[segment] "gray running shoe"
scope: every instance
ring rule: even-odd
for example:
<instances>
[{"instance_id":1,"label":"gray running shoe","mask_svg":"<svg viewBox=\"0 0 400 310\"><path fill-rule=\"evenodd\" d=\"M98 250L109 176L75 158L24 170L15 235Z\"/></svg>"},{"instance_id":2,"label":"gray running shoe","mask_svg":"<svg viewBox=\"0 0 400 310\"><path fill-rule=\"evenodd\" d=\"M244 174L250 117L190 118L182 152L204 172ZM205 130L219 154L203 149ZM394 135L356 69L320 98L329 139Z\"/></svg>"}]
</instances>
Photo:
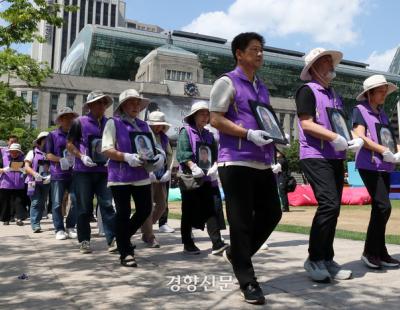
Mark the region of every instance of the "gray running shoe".
<instances>
[{"instance_id":1,"label":"gray running shoe","mask_svg":"<svg viewBox=\"0 0 400 310\"><path fill-rule=\"evenodd\" d=\"M90 241L82 241L81 244L80 248L80 252L83 254L88 254L92 252L90 245Z\"/></svg>"},{"instance_id":2,"label":"gray running shoe","mask_svg":"<svg viewBox=\"0 0 400 310\"><path fill-rule=\"evenodd\" d=\"M330 273L328 271L325 265L323 260L317 261L312 261L308 258L304 263L304 267L313 281L323 283L329 283L331 279Z\"/></svg>"},{"instance_id":3,"label":"gray running shoe","mask_svg":"<svg viewBox=\"0 0 400 310\"><path fill-rule=\"evenodd\" d=\"M342 268L338 263L333 260L328 260L330 261L324 261L326 267L332 278L338 280L344 280L351 279L352 277L352 271L350 270L342 269Z\"/></svg>"}]
</instances>

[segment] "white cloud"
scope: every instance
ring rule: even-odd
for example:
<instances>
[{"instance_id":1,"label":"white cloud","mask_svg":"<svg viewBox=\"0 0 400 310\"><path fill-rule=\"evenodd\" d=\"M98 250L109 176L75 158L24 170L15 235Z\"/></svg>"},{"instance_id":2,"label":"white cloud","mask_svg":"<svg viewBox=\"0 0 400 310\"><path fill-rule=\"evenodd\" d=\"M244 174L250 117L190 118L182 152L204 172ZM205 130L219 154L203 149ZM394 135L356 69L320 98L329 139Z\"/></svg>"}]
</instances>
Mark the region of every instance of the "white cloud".
<instances>
[{"instance_id":1,"label":"white cloud","mask_svg":"<svg viewBox=\"0 0 400 310\"><path fill-rule=\"evenodd\" d=\"M377 51L373 51L365 61L367 63L371 66L368 67L371 69L382 71L387 71L392 61L398 47L398 46L395 47L382 52L381 53Z\"/></svg>"},{"instance_id":2,"label":"white cloud","mask_svg":"<svg viewBox=\"0 0 400 310\"><path fill-rule=\"evenodd\" d=\"M358 38L358 34L354 26L354 18L362 12L364 0L250 0L237 0L228 8L227 12L219 11L204 13L199 16L190 23L182 28L183 30L193 32L223 37L231 40L238 32L249 31L255 31L272 36L276 36L280 37L292 34L301 34L310 35L315 42L322 43L328 43L335 46L356 42Z\"/></svg>"}]
</instances>

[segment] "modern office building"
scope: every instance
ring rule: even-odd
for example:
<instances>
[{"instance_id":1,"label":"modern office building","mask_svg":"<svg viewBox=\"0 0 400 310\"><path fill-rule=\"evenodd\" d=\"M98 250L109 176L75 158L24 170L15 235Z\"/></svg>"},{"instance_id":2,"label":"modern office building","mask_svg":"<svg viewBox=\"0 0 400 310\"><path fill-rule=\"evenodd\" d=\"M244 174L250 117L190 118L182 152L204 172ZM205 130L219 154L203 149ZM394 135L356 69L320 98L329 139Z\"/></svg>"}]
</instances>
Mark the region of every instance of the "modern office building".
<instances>
[{"instance_id":1,"label":"modern office building","mask_svg":"<svg viewBox=\"0 0 400 310\"><path fill-rule=\"evenodd\" d=\"M126 19L126 28L131 29L135 29L145 31L160 33L161 32L165 30L163 29L157 25L143 23L136 20Z\"/></svg>"},{"instance_id":2,"label":"modern office building","mask_svg":"<svg viewBox=\"0 0 400 310\"><path fill-rule=\"evenodd\" d=\"M67 54L77 35L87 24L100 25L113 28L126 26L125 15L125 0L48 0L49 3L57 2L66 5L72 5L80 7L76 12L67 12L62 9L59 15L63 18L64 22L63 26L59 28L49 25L43 21L38 26L39 33L46 39L45 43L34 42L32 46L32 58L39 61L47 62L56 73L60 71L62 61Z\"/></svg>"},{"instance_id":3,"label":"modern office building","mask_svg":"<svg viewBox=\"0 0 400 310\"><path fill-rule=\"evenodd\" d=\"M389 67L389 70L387 70L391 73L399 75L400 73L400 45L397 49L392 61Z\"/></svg>"}]
</instances>

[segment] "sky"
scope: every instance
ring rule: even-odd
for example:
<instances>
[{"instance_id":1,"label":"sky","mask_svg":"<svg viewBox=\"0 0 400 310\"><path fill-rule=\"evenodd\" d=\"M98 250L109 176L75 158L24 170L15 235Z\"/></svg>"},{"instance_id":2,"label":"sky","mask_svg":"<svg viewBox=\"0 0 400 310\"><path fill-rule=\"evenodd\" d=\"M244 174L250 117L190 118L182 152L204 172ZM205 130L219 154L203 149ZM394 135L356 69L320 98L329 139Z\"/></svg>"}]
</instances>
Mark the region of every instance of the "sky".
<instances>
[{"instance_id":1,"label":"sky","mask_svg":"<svg viewBox=\"0 0 400 310\"><path fill-rule=\"evenodd\" d=\"M400 7L400 0L166 0L126 0L126 17L146 23L156 24L166 30L182 30L221 37L230 40L237 34L244 31L256 31L263 35L267 45L275 47L294 50L306 53L313 48L321 47L343 51L345 59L368 63L371 69L386 71L400 43L399 19ZM19 51L29 52L30 48L26 46L18 46Z\"/></svg>"}]
</instances>

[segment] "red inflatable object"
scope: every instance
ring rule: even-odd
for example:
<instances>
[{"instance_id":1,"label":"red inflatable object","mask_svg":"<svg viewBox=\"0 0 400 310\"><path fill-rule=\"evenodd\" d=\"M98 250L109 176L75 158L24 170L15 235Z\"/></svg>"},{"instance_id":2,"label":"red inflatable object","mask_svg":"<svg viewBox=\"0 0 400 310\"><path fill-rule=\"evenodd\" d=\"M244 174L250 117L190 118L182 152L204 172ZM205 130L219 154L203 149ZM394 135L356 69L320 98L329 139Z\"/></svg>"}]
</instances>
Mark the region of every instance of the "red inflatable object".
<instances>
[{"instance_id":1,"label":"red inflatable object","mask_svg":"<svg viewBox=\"0 0 400 310\"><path fill-rule=\"evenodd\" d=\"M312 189L310 185L298 185L293 193L288 193L289 205L292 206L316 206L317 202ZM365 187L358 187L354 188L348 187L343 188L342 200L341 204L346 205L363 205L371 203L371 198L368 193Z\"/></svg>"}]
</instances>

